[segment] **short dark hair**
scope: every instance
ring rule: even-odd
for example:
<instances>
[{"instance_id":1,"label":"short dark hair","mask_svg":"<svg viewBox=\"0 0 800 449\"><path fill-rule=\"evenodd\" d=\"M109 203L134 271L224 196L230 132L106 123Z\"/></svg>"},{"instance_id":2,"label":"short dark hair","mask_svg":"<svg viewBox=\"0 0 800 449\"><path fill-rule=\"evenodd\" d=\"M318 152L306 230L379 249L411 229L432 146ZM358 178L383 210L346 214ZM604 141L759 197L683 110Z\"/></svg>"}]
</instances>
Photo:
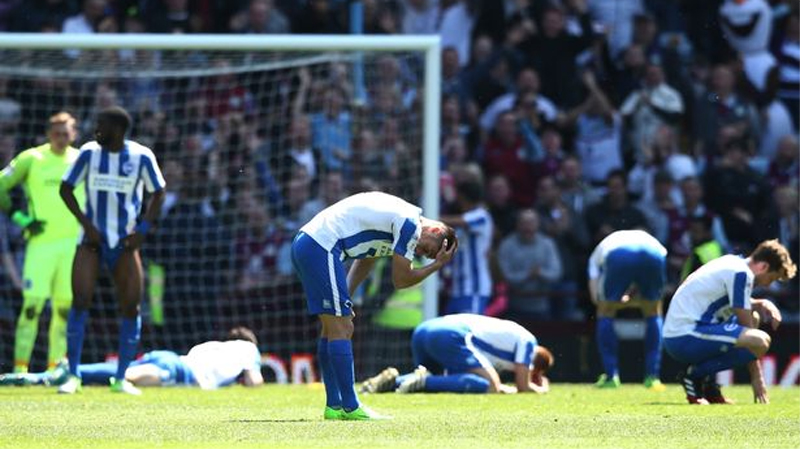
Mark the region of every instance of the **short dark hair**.
<instances>
[{"instance_id":1,"label":"short dark hair","mask_svg":"<svg viewBox=\"0 0 800 449\"><path fill-rule=\"evenodd\" d=\"M443 234L444 235L443 240L447 240L447 245L444 250L450 250L453 246L457 244L457 238L455 229L451 226L445 225L445 230Z\"/></svg>"},{"instance_id":2,"label":"short dark hair","mask_svg":"<svg viewBox=\"0 0 800 449\"><path fill-rule=\"evenodd\" d=\"M701 215L692 216L689 221L692 224L700 224L704 229L709 230L713 227L713 223L714 217L709 214L699 214Z\"/></svg>"},{"instance_id":3,"label":"short dark hair","mask_svg":"<svg viewBox=\"0 0 800 449\"><path fill-rule=\"evenodd\" d=\"M258 346L258 341L256 336L253 331L248 328L244 326L236 326L231 329L228 333L227 338L228 341L239 340L247 341L252 343Z\"/></svg>"},{"instance_id":4,"label":"short dark hair","mask_svg":"<svg viewBox=\"0 0 800 449\"><path fill-rule=\"evenodd\" d=\"M484 189L482 183L474 179L465 179L458 182L456 185L457 192L461 195L468 201L472 203L478 203L484 200Z\"/></svg>"},{"instance_id":5,"label":"short dark hair","mask_svg":"<svg viewBox=\"0 0 800 449\"><path fill-rule=\"evenodd\" d=\"M110 121L114 125L122 128L123 132L127 132L131 125L132 121L131 117L125 109L119 106L112 106L101 111L98 117Z\"/></svg>"},{"instance_id":6,"label":"short dark hair","mask_svg":"<svg viewBox=\"0 0 800 449\"><path fill-rule=\"evenodd\" d=\"M606 183L615 178L620 178L625 186L627 187L628 182L627 181L627 176L626 172L622 169L614 169L609 172L608 173L606 177Z\"/></svg>"}]
</instances>

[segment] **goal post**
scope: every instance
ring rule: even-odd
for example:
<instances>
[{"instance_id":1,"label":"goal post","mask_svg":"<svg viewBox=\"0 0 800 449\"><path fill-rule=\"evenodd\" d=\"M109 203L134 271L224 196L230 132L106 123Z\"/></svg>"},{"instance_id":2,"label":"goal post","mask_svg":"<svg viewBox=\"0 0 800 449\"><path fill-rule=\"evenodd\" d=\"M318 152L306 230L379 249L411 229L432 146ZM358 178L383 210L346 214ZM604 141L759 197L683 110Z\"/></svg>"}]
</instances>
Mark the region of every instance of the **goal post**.
<instances>
[{"instance_id":1,"label":"goal post","mask_svg":"<svg viewBox=\"0 0 800 449\"><path fill-rule=\"evenodd\" d=\"M134 34L66 34L0 33L0 52L5 56L0 68L0 78L8 80L11 87L0 94L14 96L8 89L27 89L17 96L24 110L26 98L39 100L47 94L36 92L37 86L25 78L50 77L66 78L68 89L75 89L75 79L104 79L116 77L123 79L157 79L165 84L192 76L216 76L219 68L192 67L192 59L178 67L171 67L167 60L171 54L194 52L233 55L270 53L292 55L289 61L240 61L230 68L231 72L249 79L261 71L293 69L327 60L335 61L337 55L414 53L422 67L418 88L420 113L421 137L418 143L421 149L419 160L413 162L419 166L419 177L413 180L421 185L419 198L405 198L411 202L419 201L425 215L435 219L439 213L439 161L441 73L440 40L438 36L293 35L216 35L206 34L186 35L180 34L158 35ZM15 59L17 54L54 55L76 50L88 52L117 51L142 51L163 55L160 68L145 67L138 74L135 62L121 72L111 65L96 73L88 66L62 66L57 63L49 63L47 55L30 64L31 57ZM423 283L423 317L436 317L438 304L438 280L435 274ZM95 101L97 92L65 92L81 104ZM37 114L46 115L61 108L52 102L37 108ZM29 131L26 140L44 139L43 128L30 126L38 132ZM0 333L5 344L13 341L13 327ZM47 327L41 323L38 342L46 342ZM186 101L191 101L191 96L185 92L173 93L173 97L181 96ZM98 67L106 63L97 55L94 60ZM0 319L13 326L6 312ZM5 359L4 367L8 366L8 350L0 356ZM34 357L42 358L42 348L38 346ZM258 93L266 97L277 94L271 91ZM363 61L360 57L343 56L353 61ZM211 165L225 163L211 158ZM89 140L85 132L79 144ZM283 87L292 83L272 83ZM300 54L315 55L301 58ZM48 117L42 116L37 119L43 121ZM137 140L136 132L130 138Z\"/></svg>"}]
</instances>

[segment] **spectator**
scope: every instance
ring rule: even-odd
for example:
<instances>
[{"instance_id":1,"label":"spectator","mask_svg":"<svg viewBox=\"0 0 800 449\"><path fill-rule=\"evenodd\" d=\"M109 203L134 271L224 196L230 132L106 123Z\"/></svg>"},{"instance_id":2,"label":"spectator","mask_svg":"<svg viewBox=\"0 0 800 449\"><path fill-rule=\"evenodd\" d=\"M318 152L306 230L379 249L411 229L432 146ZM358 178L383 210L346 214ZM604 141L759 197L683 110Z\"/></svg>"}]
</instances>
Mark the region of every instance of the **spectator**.
<instances>
[{"instance_id":1,"label":"spectator","mask_svg":"<svg viewBox=\"0 0 800 449\"><path fill-rule=\"evenodd\" d=\"M674 131L664 124L656 130L651 144L642 148L641 154L642 159L638 161L628 174L629 186L629 192L637 196L643 201L652 201L655 186L654 179L656 173L662 170L666 171L672 180L676 182L690 176L696 176L699 172L692 158L679 152ZM670 194L673 202L677 205L681 204L681 198L679 190L676 185Z\"/></svg>"},{"instance_id":2,"label":"spectator","mask_svg":"<svg viewBox=\"0 0 800 449\"><path fill-rule=\"evenodd\" d=\"M796 260L800 246L800 212L798 208L798 201L800 197L798 193L798 186L781 186L774 191L772 206L760 223L758 229L759 238L777 238L779 242L789 249L791 257ZM781 309L795 313L798 309L797 300L798 284L797 280L785 283L777 283L769 288L769 294L776 297Z\"/></svg>"},{"instance_id":3,"label":"spectator","mask_svg":"<svg viewBox=\"0 0 800 449\"><path fill-rule=\"evenodd\" d=\"M541 219L541 230L555 242L562 263L563 273L562 277L553 287L554 293L551 299L553 318L578 321L584 318L577 306L580 281L580 275L584 257L588 249L588 238L585 227L579 217L574 216L572 211L562 202L560 189L554 178L550 176L539 177L536 211Z\"/></svg>"},{"instance_id":4,"label":"spectator","mask_svg":"<svg viewBox=\"0 0 800 449\"><path fill-rule=\"evenodd\" d=\"M283 234L282 230L270 219L265 204L257 199L253 192L241 191L237 198L239 213L244 218L244 226L236 240L237 272L236 287L245 291L264 287L270 285L278 275L287 275L292 272L289 259L288 241Z\"/></svg>"},{"instance_id":5,"label":"spectator","mask_svg":"<svg viewBox=\"0 0 800 449\"><path fill-rule=\"evenodd\" d=\"M244 84L237 79L235 73L231 71L231 61L226 58L217 58L212 64L214 76L204 79L203 88L207 106L207 114L210 118L219 120L224 116L233 112L243 114L252 114L255 106L253 95Z\"/></svg>"},{"instance_id":6,"label":"spectator","mask_svg":"<svg viewBox=\"0 0 800 449\"><path fill-rule=\"evenodd\" d=\"M305 203L300 210L298 221L300 223L306 223L318 213L329 206L349 196L349 192L345 187L345 181L341 172L335 171L328 171L322 174L317 197Z\"/></svg>"},{"instance_id":7,"label":"spectator","mask_svg":"<svg viewBox=\"0 0 800 449\"><path fill-rule=\"evenodd\" d=\"M733 49L740 53L745 74L750 83L759 91L764 92L767 88L768 73L774 68L776 63L775 58L767 51L772 29L773 16L771 7L766 0L749 0L745 2L733 0L726 0L721 6L719 12L720 23L726 39Z\"/></svg>"},{"instance_id":8,"label":"spectator","mask_svg":"<svg viewBox=\"0 0 800 449\"><path fill-rule=\"evenodd\" d=\"M575 147L583 166L583 176L585 181L594 187L602 187L605 183L609 173L623 167L621 151L622 129L621 117L597 84L594 75L587 70L583 75L584 85L589 89L590 95L582 104L568 113L562 120L565 124L575 123L576 127Z\"/></svg>"},{"instance_id":9,"label":"spectator","mask_svg":"<svg viewBox=\"0 0 800 449\"><path fill-rule=\"evenodd\" d=\"M285 15L275 6L273 0L250 0L248 8L239 12L231 18L230 30L234 32L248 34L284 34L289 33L289 22Z\"/></svg>"},{"instance_id":10,"label":"spectator","mask_svg":"<svg viewBox=\"0 0 800 449\"><path fill-rule=\"evenodd\" d=\"M682 199L682 205L678 207L678 219L670 233L669 255L670 267L674 269L680 267L684 260L690 253L692 246L691 238L688 233L691 221L696 218L706 218L712 222L710 227L714 240L720 243L725 253L730 252L730 246L721 219L708 208L704 201L704 193L702 183L698 177L687 177L680 182L680 187Z\"/></svg>"},{"instance_id":11,"label":"spectator","mask_svg":"<svg viewBox=\"0 0 800 449\"><path fill-rule=\"evenodd\" d=\"M10 23L10 27L9 31L22 32L38 32L48 29L57 32L62 30L64 21L78 10L78 2L74 0L26 0L18 2L11 13Z\"/></svg>"},{"instance_id":12,"label":"spectator","mask_svg":"<svg viewBox=\"0 0 800 449\"><path fill-rule=\"evenodd\" d=\"M705 91L701 91L695 101L693 120L693 135L700 147L699 153L711 157L718 156L713 153L715 139L720 128L726 125L734 125L742 133L756 128L756 111L752 105L738 95L734 89L735 83L735 76L731 68L723 64L719 64L713 68L710 86Z\"/></svg>"},{"instance_id":13,"label":"spectator","mask_svg":"<svg viewBox=\"0 0 800 449\"><path fill-rule=\"evenodd\" d=\"M509 303L508 312L509 318L516 321L523 319L549 320L553 317L549 296L555 283L560 280L562 273L562 265L556 245L551 238L539 232L539 216L533 209L521 209L518 215L516 231L502 241L498 249L498 262L503 278L508 285Z\"/></svg>"},{"instance_id":14,"label":"spectator","mask_svg":"<svg viewBox=\"0 0 800 449\"><path fill-rule=\"evenodd\" d=\"M800 184L800 165L797 160L800 156L800 148L797 137L790 135L786 135L779 141L777 151L768 168L767 173L767 179L772 188L775 188L788 185L797 186Z\"/></svg>"},{"instance_id":15,"label":"spectator","mask_svg":"<svg viewBox=\"0 0 800 449\"><path fill-rule=\"evenodd\" d=\"M470 3L465 0L439 0L439 19L438 32L441 37L441 44L443 48L452 47L456 49L458 56L459 66L463 67L467 65L471 53L470 48L472 31L474 23L474 18Z\"/></svg>"},{"instance_id":16,"label":"spectator","mask_svg":"<svg viewBox=\"0 0 800 449\"><path fill-rule=\"evenodd\" d=\"M769 200L768 186L764 178L748 165L747 144L741 140L735 140L729 144L719 164L706 171L704 181L709 206L715 213L719 214L723 222L726 234L735 250L745 252L755 247L758 242L756 228L758 218L766 211Z\"/></svg>"},{"instance_id":17,"label":"spectator","mask_svg":"<svg viewBox=\"0 0 800 449\"><path fill-rule=\"evenodd\" d=\"M434 34L437 30L438 0L402 0L401 4L403 8L401 27L402 34Z\"/></svg>"},{"instance_id":18,"label":"spectator","mask_svg":"<svg viewBox=\"0 0 800 449\"><path fill-rule=\"evenodd\" d=\"M672 195L674 188L674 183L672 178L669 173L664 170L657 171L653 178L653 190L652 197L647 199L641 199L637 204L637 208L643 213L647 220L651 235L657 239L664 247L669 247L670 232L673 227L672 222L676 220L678 215L677 206L673 200Z\"/></svg>"},{"instance_id":19,"label":"spectator","mask_svg":"<svg viewBox=\"0 0 800 449\"><path fill-rule=\"evenodd\" d=\"M589 10L593 19L602 25L607 36L612 56L616 57L621 51L629 46L633 39L634 19L645 11L642 0L602 0L586 2L589 4Z\"/></svg>"},{"instance_id":20,"label":"spectator","mask_svg":"<svg viewBox=\"0 0 800 449\"><path fill-rule=\"evenodd\" d=\"M288 182L295 165L303 166L313 185L317 183L320 170L320 150L312 146L311 123L308 116L302 114L293 117L289 125L289 132L288 141L282 144L272 162L272 171L279 175L281 183Z\"/></svg>"},{"instance_id":21,"label":"spectator","mask_svg":"<svg viewBox=\"0 0 800 449\"><path fill-rule=\"evenodd\" d=\"M82 12L64 19L61 32L65 33L86 34L99 33L117 33L118 27L115 18L107 13L108 4L106 0L83 0L82 8ZM76 49L69 49L64 51L64 54L70 58L76 59L81 56L82 52Z\"/></svg>"},{"instance_id":22,"label":"spectator","mask_svg":"<svg viewBox=\"0 0 800 449\"><path fill-rule=\"evenodd\" d=\"M189 6L189 0L163 0L152 7L147 9L145 22L147 27L147 31L151 33L158 33L181 34L202 31L203 24L200 21L198 16L194 15Z\"/></svg>"},{"instance_id":23,"label":"spectator","mask_svg":"<svg viewBox=\"0 0 800 449\"><path fill-rule=\"evenodd\" d=\"M495 226L495 234L493 247L512 232L516 225L516 213L517 209L512 200L511 184L505 175L500 174L492 176L489 180L487 200L490 213Z\"/></svg>"},{"instance_id":24,"label":"spectator","mask_svg":"<svg viewBox=\"0 0 800 449\"><path fill-rule=\"evenodd\" d=\"M481 131L489 132L495 125L498 116L504 111L512 109L518 102L544 121L551 122L555 120L558 111L552 101L539 94L540 84L538 73L533 68L524 68L517 76L514 91L506 93L497 98L489 104L480 118Z\"/></svg>"},{"instance_id":25,"label":"spectator","mask_svg":"<svg viewBox=\"0 0 800 449\"><path fill-rule=\"evenodd\" d=\"M350 160L352 156L351 141L351 117L345 108L345 100L341 91L335 86L329 86L324 90L322 108L319 112L315 112L311 114L312 136L312 142L313 146L320 149L323 169L343 171L346 177L350 175Z\"/></svg>"},{"instance_id":26,"label":"spectator","mask_svg":"<svg viewBox=\"0 0 800 449\"><path fill-rule=\"evenodd\" d=\"M581 92L576 61L577 56L592 44L593 34L585 0L577 0L573 2L575 11L579 14L582 33L579 37L571 35L565 30L564 11L557 6L550 6L544 10L540 26L532 36L521 43L518 47L529 59L528 63L534 67L541 77L541 93L558 105L567 108L573 108L581 102Z\"/></svg>"},{"instance_id":27,"label":"spectator","mask_svg":"<svg viewBox=\"0 0 800 449\"><path fill-rule=\"evenodd\" d=\"M721 257L724 253L722 246L714 239L712 229L712 218L708 215L703 215L690 218L688 230L688 234L691 244L691 251L683 266L680 278L681 282L685 279L698 268L711 260Z\"/></svg>"},{"instance_id":28,"label":"spectator","mask_svg":"<svg viewBox=\"0 0 800 449\"><path fill-rule=\"evenodd\" d=\"M459 99L460 106L465 106L469 98L466 84L461 73L458 58L458 51L453 47L444 47L442 51L442 84L441 91L443 96L453 96Z\"/></svg>"},{"instance_id":29,"label":"spectator","mask_svg":"<svg viewBox=\"0 0 800 449\"><path fill-rule=\"evenodd\" d=\"M535 163L534 169L537 174L537 179L547 176L552 177L558 176L566 156L562 146L562 137L557 127L551 126L545 126L541 131L541 142L543 153L542 158Z\"/></svg>"},{"instance_id":30,"label":"spectator","mask_svg":"<svg viewBox=\"0 0 800 449\"><path fill-rule=\"evenodd\" d=\"M658 129L665 125L676 127L684 110L682 98L677 91L665 83L663 70L659 65L651 63L647 67L642 88L630 94L621 106L620 111L623 116L629 123L628 140L634 152L634 158L637 162L642 160L642 149L653 144Z\"/></svg>"},{"instance_id":31,"label":"spectator","mask_svg":"<svg viewBox=\"0 0 800 449\"><path fill-rule=\"evenodd\" d=\"M590 237L594 246L605 237L616 230L647 229L648 225L646 218L637 208L630 204L627 188L626 176L623 170L614 170L609 173L606 183L607 192L601 201L589 207L586 212L586 221Z\"/></svg>"},{"instance_id":32,"label":"spectator","mask_svg":"<svg viewBox=\"0 0 800 449\"><path fill-rule=\"evenodd\" d=\"M785 28L778 34L776 47L773 51L780 65L779 79L780 87L778 91L778 96L792 115L792 122L797 126L800 120L800 12L796 9L790 13L786 21Z\"/></svg>"},{"instance_id":33,"label":"spectator","mask_svg":"<svg viewBox=\"0 0 800 449\"><path fill-rule=\"evenodd\" d=\"M583 181L582 174L582 165L580 160L574 156L568 156L562 161L560 170L557 177L563 203L568 207L575 216L583 220L584 214L587 208L600 200L600 196Z\"/></svg>"},{"instance_id":34,"label":"spectator","mask_svg":"<svg viewBox=\"0 0 800 449\"><path fill-rule=\"evenodd\" d=\"M532 207L535 194L535 181L532 163L527 159L523 149L522 139L517 129L515 113L507 111L499 115L493 135L486 143L483 150L483 166L488 176L493 176L497 174L503 174L510 180L513 203L518 207Z\"/></svg>"},{"instance_id":35,"label":"spectator","mask_svg":"<svg viewBox=\"0 0 800 449\"><path fill-rule=\"evenodd\" d=\"M339 19L338 13L335 9L336 2L329 0L310 0L305 3L305 8L301 9L292 19L291 28L293 32L301 34L337 34L347 32Z\"/></svg>"}]
</instances>

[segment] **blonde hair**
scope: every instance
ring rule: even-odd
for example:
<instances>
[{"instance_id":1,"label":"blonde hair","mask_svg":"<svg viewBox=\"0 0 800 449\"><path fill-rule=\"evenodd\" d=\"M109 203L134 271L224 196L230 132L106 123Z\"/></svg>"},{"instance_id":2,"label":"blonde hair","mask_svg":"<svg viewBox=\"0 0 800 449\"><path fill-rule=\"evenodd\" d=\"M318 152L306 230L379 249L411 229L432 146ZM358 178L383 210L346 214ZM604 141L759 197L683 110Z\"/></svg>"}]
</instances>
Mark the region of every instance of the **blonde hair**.
<instances>
[{"instance_id":1,"label":"blonde hair","mask_svg":"<svg viewBox=\"0 0 800 449\"><path fill-rule=\"evenodd\" d=\"M769 266L770 271L779 273L780 277L779 280L785 281L793 278L796 274L797 268L791 259L789 252L777 239L762 241L750 255L751 260L766 262Z\"/></svg>"},{"instance_id":2,"label":"blonde hair","mask_svg":"<svg viewBox=\"0 0 800 449\"><path fill-rule=\"evenodd\" d=\"M53 114L49 119L49 124L51 127L55 125L65 124L72 127L76 124L76 120L70 113L63 111Z\"/></svg>"}]
</instances>

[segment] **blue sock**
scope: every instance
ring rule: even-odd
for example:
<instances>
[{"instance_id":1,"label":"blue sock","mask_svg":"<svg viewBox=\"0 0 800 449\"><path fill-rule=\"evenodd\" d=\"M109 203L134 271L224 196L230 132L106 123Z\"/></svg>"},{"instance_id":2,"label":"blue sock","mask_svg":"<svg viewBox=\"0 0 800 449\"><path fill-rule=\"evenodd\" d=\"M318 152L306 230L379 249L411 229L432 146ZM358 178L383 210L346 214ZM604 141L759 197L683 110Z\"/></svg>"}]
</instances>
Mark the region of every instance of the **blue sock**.
<instances>
[{"instance_id":1,"label":"blue sock","mask_svg":"<svg viewBox=\"0 0 800 449\"><path fill-rule=\"evenodd\" d=\"M645 344L645 375L648 376L660 377L660 368L662 349L662 334L663 318L659 315L645 318L646 323L645 336L644 340Z\"/></svg>"},{"instance_id":2,"label":"blue sock","mask_svg":"<svg viewBox=\"0 0 800 449\"><path fill-rule=\"evenodd\" d=\"M609 379L614 376L618 375L618 340L613 325L614 319L607 317L598 317L596 325L596 337L598 346L605 372Z\"/></svg>"},{"instance_id":3,"label":"blue sock","mask_svg":"<svg viewBox=\"0 0 800 449\"><path fill-rule=\"evenodd\" d=\"M85 332L85 326L88 315L88 310L83 310L71 308L69 313L67 325L67 344L68 360L70 373L76 376L80 376L79 367Z\"/></svg>"},{"instance_id":4,"label":"blue sock","mask_svg":"<svg viewBox=\"0 0 800 449\"><path fill-rule=\"evenodd\" d=\"M687 373L691 378L698 379L735 367L744 365L751 361L756 359L755 355L745 348L731 348L727 353L699 363L690 366Z\"/></svg>"},{"instance_id":5,"label":"blue sock","mask_svg":"<svg viewBox=\"0 0 800 449\"><path fill-rule=\"evenodd\" d=\"M136 318L122 318L121 323L119 337L119 347L117 371L115 376L117 380L123 380L125 377L125 372L136 354L141 332L141 318L138 314Z\"/></svg>"},{"instance_id":6,"label":"blue sock","mask_svg":"<svg viewBox=\"0 0 800 449\"><path fill-rule=\"evenodd\" d=\"M335 372L329 356L328 347L328 338L320 338L318 342L317 352L318 360L322 377L326 392L326 406L333 408L342 408L342 400L337 381L335 376Z\"/></svg>"},{"instance_id":7,"label":"blue sock","mask_svg":"<svg viewBox=\"0 0 800 449\"><path fill-rule=\"evenodd\" d=\"M84 384L109 385L109 379L114 376L117 370L118 364L114 362L104 362L106 363L81 364L80 367L81 376Z\"/></svg>"},{"instance_id":8,"label":"blue sock","mask_svg":"<svg viewBox=\"0 0 800 449\"><path fill-rule=\"evenodd\" d=\"M353 357L352 344L351 340L333 340L328 342L328 352L331 364L334 372L341 398L343 408L347 411L351 411L359 408L359 403L355 388L354 361Z\"/></svg>"},{"instance_id":9,"label":"blue sock","mask_svg":"<svg viewBox=\"0 0 800 449\"><path fill-rule=\"evenodd\" d=\"M425 378L425 392L443 392L466 393L486 393L489 388L489 381L477 374L468 373L462 374L439 376L436 375Z\"/></svg>"}]
</instances>

